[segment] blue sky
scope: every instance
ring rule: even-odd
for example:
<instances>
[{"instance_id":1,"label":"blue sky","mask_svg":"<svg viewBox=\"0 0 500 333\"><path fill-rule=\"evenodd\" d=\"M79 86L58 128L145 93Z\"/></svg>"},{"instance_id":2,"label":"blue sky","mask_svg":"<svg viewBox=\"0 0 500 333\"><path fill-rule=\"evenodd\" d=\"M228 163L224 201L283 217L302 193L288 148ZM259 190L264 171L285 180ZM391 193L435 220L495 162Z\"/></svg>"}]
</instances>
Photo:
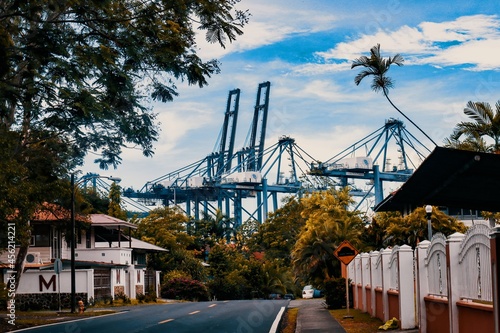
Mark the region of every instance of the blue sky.
<instances>
[{"instance_id":1,"label":"blue sky","mask_svg":"<svg viewBox=\"0 0 500 333\"><path fill-rule=\"evenodd\" d=\"M405 60L404 67L391 67L389 74L396 84L389 94L394 103L440 145L458 122L467 120L462 111L469 100L489 102L493 106L500 97L500 15L497 1L356 1L242 0L238 7L249 9L252 15L243 35L225 49L205 43L203 35L199 39L199 53L204 59L219 58L222 72L209 79L209 86L201 88L178 82L180 96L170 103L152 105L154 112L159 114L161 130L153 158L146 158L136 149L124 150L122 164L115 170L100 170L91 162L95 157L90 155L82 171L122 177L121 186L139 189L147 182L203 158L213 151L222 125L228 92L239 87L241 91L236 149L243 147L250 125L258 84L265 81L271 81L270 104L266 146L276 143L279 137L287 135L295 139L298 145L316 159L324 161L383 125L386 119L393 118L404 120L381 95L370 90L370 79L356 87L353 81L359 69L349 69L352 61L362 55L368 55L370 48L379 42L383 57L401 54ZM405 121L408 130L429 147L434 147L417 129Z\"/></svg>"}]
</instances>

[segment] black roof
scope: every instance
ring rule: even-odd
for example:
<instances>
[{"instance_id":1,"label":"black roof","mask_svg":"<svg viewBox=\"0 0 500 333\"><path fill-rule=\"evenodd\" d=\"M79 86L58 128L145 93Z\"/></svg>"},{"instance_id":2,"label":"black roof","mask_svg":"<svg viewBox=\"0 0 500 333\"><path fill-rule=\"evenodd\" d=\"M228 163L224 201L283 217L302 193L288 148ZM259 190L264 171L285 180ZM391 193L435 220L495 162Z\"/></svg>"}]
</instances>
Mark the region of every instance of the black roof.
<instances>
[{"instance_id":1,"label":"black roof","mask_svg":"<svg viewBox=\"0 0 500 333\"><path fill-rule=\"evenodd\" d=\"M426 205L449 207L495 212L500 211L500 155L440 147L436 147L406 182L396 191L392 193L373 209L378 212L383 211L393 211L410 212L414 209Z\"/></svg>"}]
</instances>

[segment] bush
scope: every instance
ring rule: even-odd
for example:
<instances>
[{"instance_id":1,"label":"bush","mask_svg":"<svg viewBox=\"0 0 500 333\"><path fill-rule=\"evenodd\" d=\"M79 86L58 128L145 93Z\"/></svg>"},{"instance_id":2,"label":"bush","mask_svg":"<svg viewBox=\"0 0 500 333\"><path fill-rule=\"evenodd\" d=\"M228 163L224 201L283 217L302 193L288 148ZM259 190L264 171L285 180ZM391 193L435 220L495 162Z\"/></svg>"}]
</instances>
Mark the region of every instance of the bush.
<instances>
[{"instance_id":1,"label":"bush","mask_svg":"<svg viewBox=\"0 0 500 333\"><path fill-rule=\"evenodd\" d=\"M325 282L325 301L329 309L340 309L346 306L346 292L345 285L346 283L345 278L331 278ZM350 292L350 297L352 297L352 292Z\"/></svg>"},{"instance_id":2,"label":"bush","mask_svg":"<svg viewBox=\"0 0 500 333\"><path fill-rule=\"evenodd\" d=\"M123 304L130 304L131 302L129 297L122 291L119 292L119 293L114 296L115 301L121 300Z\"/></svg>"},{"instance_id":3,"label":"bush","mask_svg":"<svg viewBox=\"0 0 500 333\"><path fill-rule=\"evenodd\" d=\"M161 286L161 295L163 298L176 299L196 301L206 301L209 299L209 295L208 291L206 287L203 283L199 281L186 278L175 278L169 281L168 281Z\"/></svg>"},{"instance_id":4,"label":"bush","mask_svg":"<svg viewBox=\"0 0 500 333\"><path fill-rule=\"evenodd\" d=\"M136 296L137 301L140 303L145 303L156 302L157 300L156 292L154 288L152 287L150 287L147 294L139 293Z\"/></svg>"}]
</instances>

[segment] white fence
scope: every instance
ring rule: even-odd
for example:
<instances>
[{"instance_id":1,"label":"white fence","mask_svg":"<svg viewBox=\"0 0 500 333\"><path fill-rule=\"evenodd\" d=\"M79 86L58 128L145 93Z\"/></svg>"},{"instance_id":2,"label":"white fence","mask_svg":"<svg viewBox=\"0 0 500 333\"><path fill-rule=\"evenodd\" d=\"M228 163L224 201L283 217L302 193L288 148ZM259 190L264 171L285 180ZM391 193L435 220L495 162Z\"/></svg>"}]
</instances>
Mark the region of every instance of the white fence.
<instances>
[{"instance_id":1,"label":"white fence","mask_svg":"<svg viewBox=\"0 0 500 333\"><path fill-rule=\"evenodd\" d=\"M407 245L360 254L350 263L347 270L354 292L354 307L385 321L393 317L399 318L401 329L419 328L420 332L464 332L479 331L483 333L495 332L495 316L499 316L493 308L494 296L492 272L492 262L496 262L496 256L492 258L492 230L488 225L479 223L473 226L464 234L456 233L448 237L439 233L434 235L431 242L423 241L413 250Z\"/></svg>"}]
</instances>

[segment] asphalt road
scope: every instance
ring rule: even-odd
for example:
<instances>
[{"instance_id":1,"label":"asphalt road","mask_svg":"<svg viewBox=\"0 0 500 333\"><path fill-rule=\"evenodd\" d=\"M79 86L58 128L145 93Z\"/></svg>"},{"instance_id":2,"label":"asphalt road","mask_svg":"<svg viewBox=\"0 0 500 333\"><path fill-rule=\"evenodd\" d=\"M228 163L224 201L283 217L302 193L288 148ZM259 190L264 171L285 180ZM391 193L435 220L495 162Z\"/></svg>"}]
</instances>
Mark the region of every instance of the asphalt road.
<instances>
[{"instance_id":1,"label":"asphalt road","mask_svg":"<svg viewBox=\"0 0 500 333\"><path fill-rule=\"evenodd\" d=\"M195 333L199 332L208 333L265 333L274 332L277 327L278 318L287 306L290 301L282 300L245 300L240 301L189 302L185 303L171 303L158 305L134 306L116 314L82 319L76 321L66 322L28 329L18 331L42 333L113 333L118 332L122 333L149 332Z\"/></svg>"}]
</instances>

